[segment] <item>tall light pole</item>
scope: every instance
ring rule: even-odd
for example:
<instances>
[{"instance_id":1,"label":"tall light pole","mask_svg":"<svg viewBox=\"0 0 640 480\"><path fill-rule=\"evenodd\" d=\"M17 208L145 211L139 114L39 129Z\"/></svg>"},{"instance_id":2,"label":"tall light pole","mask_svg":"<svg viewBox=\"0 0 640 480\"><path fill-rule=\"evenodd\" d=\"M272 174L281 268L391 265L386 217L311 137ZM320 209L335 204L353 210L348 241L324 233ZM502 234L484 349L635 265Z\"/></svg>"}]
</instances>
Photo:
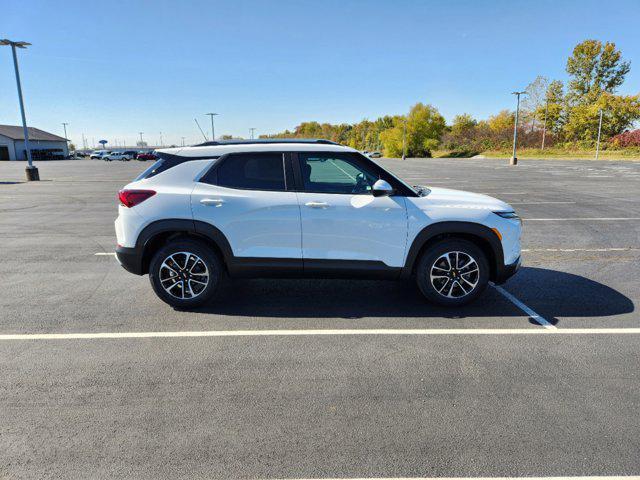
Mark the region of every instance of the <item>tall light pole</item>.
<instances>
[{"instance_id":1,"label":"tall light pole","mask_svg":"<svg viewBox=\"0 0 640 480\"><path fill-rule=\"evenodd\" d=\"M249 129L250 131L250 139L254 139L254 133L256 129L257 128L253 127Z\"/></svg>"},{"instance_id":2,"label":"tall light pole","mask_svg":"<svg viewBox=\"0 0 640 480\"><path fill-rule=\"evenodd\" d=\"M143 134L145 132L139 132L140 138L140 146L143 147L144 147Z\"/></svg>"},{"instance_id":3,"label":"tall light pole","mask_svg":"<svg viewBox=\"0 0 640 480\"><path fill-rule=\"evenodd\" d=\"M217 113L207 113L206 115L210 116L211 120L212 142L213 141L215 141L214 121L214 116L220 115Z\"/></svg>"},{"instance_id":4,"label":"tall light pole","mask_svg":"<svg viewBox=\"0 0 640 480\"><path fill-rule=\"evenodd\" d=\"M67 146L67 150L69 150L69 145L67 137L67 131L66 126L67 128L68 123L64 122L62 123L64 130L64 136Z\"/></svg>"},{"instance_id":5,"label":"tall light pole","mask_svg":"<svg viewBox=\"0 0 640 480\"><path fill-rule=\"evenodd\" d=\"M402 160L406 160L406 132L407 120L405 116L403 126L402 149Z\"/></svg>"},{"instance_id":6,"label":"tall light pole","mask_svg":"<svg viewBox=\"0 0 640 480\"><path fill-rule=\"evenodd\" d=\"M183 135L181 138L181 144L183 148L185 145L185 138Z\"/></svg>"},{"instance_id":7,"label":"tall light pole","mask_svg":"<svg viewBox=\"0 0 640 480\"><path fill-rule=\"evenodd\" d=\"M603 115L603 111L604 110L600 109L599 114L599 125L598 129L597 142L595 159L598 160L599 154L599 150L601 135L601 131Z\"/></svg>"},{"instance_id":8,"label":"tall light pole","mask_svg":"<svg viewBox=\"0 0 640 480\"><path fill-rule=\"evenodd\" d=\"M24 49L32 44L22 41L15 42L7 39L0 39L0 45L11 46L16 80L23 127L24 140L28 165L25 170L27 179L29 181L39 181L39 173L37 168L33 165L28 134L27 124L20 78L16 50L16 48Z\"/></svg>"},{"instance_id":9,"label":"tall light pole","mask_svg":"<svg viewBox=\"0 0 640 480\"><path fill-rule=\"evenodd\" d=\"M527 93L524 91L516 91L511 93L517 96L517 105L515 118L514 129L513 152L510 162L510 165L517 165L516 144L517 146L517 131L519 115L520 96Z\"/></svg>"}]
</instances>

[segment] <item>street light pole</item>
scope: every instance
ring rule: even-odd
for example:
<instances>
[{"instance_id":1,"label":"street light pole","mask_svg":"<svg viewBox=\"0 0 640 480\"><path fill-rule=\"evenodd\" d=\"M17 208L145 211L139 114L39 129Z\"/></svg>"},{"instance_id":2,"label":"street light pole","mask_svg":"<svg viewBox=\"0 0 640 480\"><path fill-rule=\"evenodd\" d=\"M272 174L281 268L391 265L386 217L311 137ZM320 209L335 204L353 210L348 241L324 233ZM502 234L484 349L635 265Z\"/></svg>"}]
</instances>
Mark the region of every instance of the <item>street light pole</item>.
<instances>
[{"instance_id":1,"label":"street light pole","mask_svg":"<svg viewBox=\"0 0 640 480\"><path fill-rule=\"evenodd\" d=\"M253 127L249 129L250 131L250 139L254 139L254 133L256 129L256 128Z\"/></svg>"},{"instance_id":2,"label":"street light pole","mask_svg":"<svg viewBox=\"0 0 640 480\"><path fill-rule=\"evenodd\" d=\"M402 149L402 160L406 160L406 130L407 120L405 116L403 126Z\"/></svg>"},{"instance_id":3,"label":"street light pole","mask_svg":"<svg viewBox=\"0 0 640 480\"><path fill-rule=\"evenodd\" d=\"M141 145L139 146L143 147L144 145L143 136L143 132L139 132L140 138L140 143Z\"/></svg>"},{"instance_id":4,"label":"street light pole","mask_svg":"<svg viewBox=\"0 0 640 480\"><path fill-rule=\"evenodd\" d=\"M20 78L16 48L24 49L31 44L23 41L16 42L6 39L0 39L0 45L6 45L11 46L16 80L23 127L24 140L28 165L25 170L27 179L29 181L39 181L39 173L37 168L33 165L30 147L27 124Z\"/></svg>"},{"instance_id":5,"label":"street light pole","mask_svg":"<svg viewBox=\"0 0 640 480\"><path fill-rule=\"evenodd\" d=\"M214 121L214 116L220 115L217 113L208 113L204 115L206 115L210 116L211 120L212 139L212 141L215 141Z\"/></svg>"},{"instance_id":6,"label":"street light pole","mask_svg":"<svg viewBox=\"0 0 640 480\"><path fill-rule=\"evenodd\" d=\"M521 92L516 91L511 93L517 96L517 105L515 118L514 129L513 151L512 156L510 161L510 165L517 165L516 144L517 146L517 129L519 116L519 112L520 96L527 93L524 91L519 91Z\"/></svg>"},{"instance_id":7,"label":"street light pole","mask_svg":"<svg viewBox=\"0 0 640 480\"><path fill-rule=\"evenodd\" d=\"M603 111L604 110L600 109L599 114L599 123L597 139L597 143L595 159L598 160L599 154L599 149L601 137L601 131L603 115Z\"/></svg>"},{"instance_id":8,"label":"street light pole","mask_svg":"<svg viewBox=\"0 0 640 480\"><path fill-rule=\"evenodd\" d=\"M68 123L64 122L62 123L64 130L64 134L65 142L67 146L67 152L68 154L69 147L69 143L67 137L67 131L66 126L67 128Z\"/></svg>"}]
</instances>

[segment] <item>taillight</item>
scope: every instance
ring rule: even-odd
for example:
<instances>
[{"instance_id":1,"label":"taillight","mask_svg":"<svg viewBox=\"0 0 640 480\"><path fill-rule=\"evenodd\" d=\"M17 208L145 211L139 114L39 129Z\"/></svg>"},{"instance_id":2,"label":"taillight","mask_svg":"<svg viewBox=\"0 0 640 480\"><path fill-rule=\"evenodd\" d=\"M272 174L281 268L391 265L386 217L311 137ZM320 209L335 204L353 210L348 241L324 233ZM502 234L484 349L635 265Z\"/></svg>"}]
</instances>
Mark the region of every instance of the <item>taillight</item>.
<instances>
[{"instance_id":1,"label":"taillight","mask_svg":"<svg viewBox=\"0 0 640 480\"><path fill-rule=\"evenodd\" d=\"M141 203L156 194L156 192L152 190L125 190L127 189L118 191L118 197L121 204L122 205L128 208L130 208Z\"/></svg>"}]
</instances>

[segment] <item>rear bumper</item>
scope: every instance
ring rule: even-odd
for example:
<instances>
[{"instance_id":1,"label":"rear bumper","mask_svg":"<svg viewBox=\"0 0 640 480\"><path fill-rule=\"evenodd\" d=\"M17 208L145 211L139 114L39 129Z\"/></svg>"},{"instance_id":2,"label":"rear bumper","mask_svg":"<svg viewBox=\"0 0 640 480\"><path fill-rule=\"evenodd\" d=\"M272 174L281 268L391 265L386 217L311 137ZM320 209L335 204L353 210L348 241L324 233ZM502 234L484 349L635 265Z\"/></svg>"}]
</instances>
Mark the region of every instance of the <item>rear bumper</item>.
<instances>
[{"instance_id":1,"label":"rear bumper","mask_svg":"<svg viewBox=\"0 0 640 480\"><path fill-rule=\"evenodd\" d=\"M132 273L139 275L143 275L142 268L142 255L137 248L132 248L117 246L116 251L116 257L121 266L126 270Z\"/></svg>"},{"instance_id":2,"label":"rear bumper","mask_svg":"<svg viewBox=\"0 0 640 480\"><path fill-rule=\"evenodd\" d=\"M519 257L514 263L507 265L502 266L502 268L498 267L498 269L496 273L496 277L494 283L497 284L501 284L505 282L517 272L521 265L521 257Z\"/></svg>"}]
</instances>

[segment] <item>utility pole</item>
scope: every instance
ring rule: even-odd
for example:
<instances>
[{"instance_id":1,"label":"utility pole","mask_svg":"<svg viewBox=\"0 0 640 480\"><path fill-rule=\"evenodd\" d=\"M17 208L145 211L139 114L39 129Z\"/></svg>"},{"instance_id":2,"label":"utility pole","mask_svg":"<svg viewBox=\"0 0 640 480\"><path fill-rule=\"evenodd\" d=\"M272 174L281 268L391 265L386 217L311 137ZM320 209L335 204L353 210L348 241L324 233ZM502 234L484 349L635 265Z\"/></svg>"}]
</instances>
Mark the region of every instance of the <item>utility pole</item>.
<instances>
[{"instance_id":1,"label":"utility pole","mask_svg":"<svg viewBox=\"0 0 640 480\"><path fill-rule=\"evenodd\" d=\"M141 147L144 147L143 134L143 132L139 132L140 137L140 141Z\"/></svg>"},{"instance_id":2,"label":"utility pole","mask_svg":"<svg viewBox=\"0 0 640 480\"><path fill-rule=\"evenodd\" d=\"M514 129L513 152L510 162L510 165L517 165L516 144L517 146L517 131L519 115L520 96L527 93L524 91L517 91L511 93L517 96L517 105L515 117Z\"/></svg>"},{"instance_id":3,"label":"utility pole","mask_svg":"<svg viewBox=\"0 0 640 480\"><path fill-rule=\"evenodd\" d=\"M405 116L403 126L402 149L402 160L406 160L406 132L407 120Z\"/></svg>"},{"instance_id":4,"label":"utility pole","mask_svg":"<svg viewBox=\"0 0 640 480\"><path fill-rule=\"evenodd\" d=\"M548 97L546 101L543 129L542 141L541 150L544 150L545 145L546 129L549 102Z\"/></svg>"},{"instance_id":5,"label":"utility pole","mask_svg":"<svg viewBox=\"0 0 640 480\"><path fill-rule=\"evenodd\" d=\"M207 113L206 115L210 116L211 120L212 142L213 141L215 141L214 121L214 116L220 115L217 113Z\"/></svg>"},{"instance_id":6,"label":"utility pole","mask_svg":"<svg viewBox=\"0 0 640 480\"><path fill-rule=\"evenodd\" d=\"M598 129L597 142L595 159L598 160L599 155L599 151L601 136L601 131L603 115L603 111L601 108L599 111L599 125Z\"/></svg>"},{"instance_id":7,"label":"utility pole","mask_svg":"<svg viewBox=\"0 0 640 480\"><path fill-rule=\"evenodd\" d=\"M250 131L250 139L254 139L254 133L256 129L256 128L253 127L249 129Z\"/></svg>"},{"instance_id":8,"label":"utility pole","mask_svg":"<svg viewBox=\"0 0 640 480\"><path fill-rule=\"evenodd\" d=\"M161 147L163 147L164 146L163 141L163 139L162 132L159 132L160 138L159 142Z\"/></svg>"},{"instance_id":9,"label":"utility pole","mask_svg":"<svg viewBox=\"0 0 640 480\"><path fill-rule=\"evenodd\" d=\"M38 169L33 165L31 153L25 112L17 57L16 48L24 49L32 44L22 41L17 42L6 39L0 39L0 45L11 46L18 93L23 129L24 141L28 165L26 169L25 169L27 181L40 181Z\"/></svg>"},{"instance_id":10,"label":"utility pole","mask_svg":"<svg viewBox=\"0 0 640 480\"><path fill-rule=\"evenodd\" d=\"M181 137L181 143L184 148L185 144L185 137L183 137L185 136Z\"/></svg>"}]
</instances>

